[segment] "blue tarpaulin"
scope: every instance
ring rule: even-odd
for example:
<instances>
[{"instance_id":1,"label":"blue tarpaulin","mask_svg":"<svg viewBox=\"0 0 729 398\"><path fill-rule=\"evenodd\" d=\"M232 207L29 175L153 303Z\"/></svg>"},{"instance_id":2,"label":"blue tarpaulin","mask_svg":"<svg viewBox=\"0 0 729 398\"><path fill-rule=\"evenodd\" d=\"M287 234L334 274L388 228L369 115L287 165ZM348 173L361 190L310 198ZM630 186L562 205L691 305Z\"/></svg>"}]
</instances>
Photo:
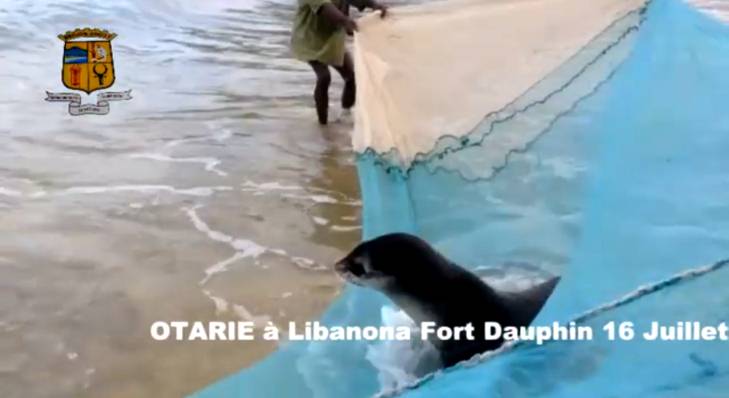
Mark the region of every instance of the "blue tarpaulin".
<instances>
[{"instance_id":1,"label":"blue tarpaulin","mask_svg":"<svg viewBox=\"0 0 729 398\"><path fill-rule=\"evenodd\" d=\"M541 345L527 343L459 365L391 393L408 397L628 397L717 398L729 396L729 341L646 341L641 334L655 321L668 326L687 320L714 326L729 319L729 237L729 28L679 0L655 0L614 25L550 77L497 114L487 115L481 125L464 140L444 140L429 154L405 169L388 164L387 156L369 151L359 155L358 166L364 206L364 239L395 231L411 232L425 238L451 259L469 267L528 264L564 278L535 323L545 325L574 320L595 330L592 341L556 341ZM213 384L192 397L233 397L320 398L367 397L381 392L377 369L366 358L367 342L305 342L286 345L263 361ZM388 302L384 295L350 286L321 319L327 325L380 325L382 307ZM484 136L516 129L540 129L529 144L513 148L495 168L477 169ZM610 322L633 322L634 338L610 342L602 327ZM540 123L524 124L522 120L541 117Z\"/></svg>"}]
</instances>

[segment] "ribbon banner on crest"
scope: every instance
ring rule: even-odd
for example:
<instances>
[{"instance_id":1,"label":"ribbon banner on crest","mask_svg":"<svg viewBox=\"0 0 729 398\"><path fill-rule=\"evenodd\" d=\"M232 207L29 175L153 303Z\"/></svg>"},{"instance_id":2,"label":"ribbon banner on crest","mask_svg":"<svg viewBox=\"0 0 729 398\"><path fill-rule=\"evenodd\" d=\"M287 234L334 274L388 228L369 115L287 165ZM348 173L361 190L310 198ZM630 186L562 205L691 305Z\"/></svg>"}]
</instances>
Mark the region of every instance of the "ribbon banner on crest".
<instances>
[{"instance_id":1,"label":"ribbon banner on crest","mask_svg":"<svg viewBox=\"0 0 729 398\"><path fill-rule=\"evenodd\" d=\"M104 115L110 113L110 101L120 101L132 99L130 90L119 92L106 92L98 94L97 100L96 104L90 103L86 104L82 104L81 95L77 93L62 93L46 92L47 96L45 100L51 102L69 102L69 114L74 116L83 115Z\"/></svg>"}]
</instances>

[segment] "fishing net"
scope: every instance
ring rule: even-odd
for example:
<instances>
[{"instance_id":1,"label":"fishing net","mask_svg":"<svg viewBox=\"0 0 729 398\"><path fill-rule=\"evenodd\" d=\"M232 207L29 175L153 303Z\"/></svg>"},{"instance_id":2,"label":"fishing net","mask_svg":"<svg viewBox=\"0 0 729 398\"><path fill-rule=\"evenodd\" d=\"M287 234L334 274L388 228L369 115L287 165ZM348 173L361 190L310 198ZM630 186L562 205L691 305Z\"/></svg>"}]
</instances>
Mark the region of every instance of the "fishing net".
<instances>
[{"instance_id":1,"label":"fishing net","mask_svg":"<svg viewBox=\"0 0 729 398\"><path fill-rule=\"evenodd\" d=\"M535 323L546 326L557 320L595 327L592 341L520 342L425 377L408 369L421 348L362 342L312 342L287 344L268 358L197 393L196 397L367 397L375 394L410 397L724 397L729 389L729 359L726 341L646 341L641 335L654 320L668 326L687 320L715 326L729 317L729 207L729 114L726 110L729 85L729 28L679 0L628 1L520 0L439 4L406 8L389 21L365 20L357 40L356 61L360 91L354 139L364 206L364 239L395 231L411 232L425 238L455 262L471 268L493 283L514 289L558 273L564 278ZM376 325L403 321L385 297L369 290L349 287L320 320L327 325ZM610 342L601 328L610 322L634 322L635 338Z\"/></svg>"}]
</instances>

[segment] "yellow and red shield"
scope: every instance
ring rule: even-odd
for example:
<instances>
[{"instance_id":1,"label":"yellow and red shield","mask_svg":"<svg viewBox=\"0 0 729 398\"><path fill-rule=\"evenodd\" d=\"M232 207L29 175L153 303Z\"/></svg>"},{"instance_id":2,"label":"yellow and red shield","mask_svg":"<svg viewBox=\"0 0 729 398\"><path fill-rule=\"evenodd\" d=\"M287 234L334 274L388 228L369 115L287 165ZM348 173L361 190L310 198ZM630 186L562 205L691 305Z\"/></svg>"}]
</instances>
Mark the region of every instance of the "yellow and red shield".
<instances>
[{"instance_id":1,"label":"yellow and red shield","mask_svg":"<svg viewBox=\"0 0 729 398\"><path fill-rule=\"evenodd\" d=\"M64 85L70 89L83 91L89 94L94 91L111 87L115 80L114 67L111 41L116 35L107 31L96 29L85 28L68 32L58 36L64 43L62 79Z\"/></svg>"}]
</instances>

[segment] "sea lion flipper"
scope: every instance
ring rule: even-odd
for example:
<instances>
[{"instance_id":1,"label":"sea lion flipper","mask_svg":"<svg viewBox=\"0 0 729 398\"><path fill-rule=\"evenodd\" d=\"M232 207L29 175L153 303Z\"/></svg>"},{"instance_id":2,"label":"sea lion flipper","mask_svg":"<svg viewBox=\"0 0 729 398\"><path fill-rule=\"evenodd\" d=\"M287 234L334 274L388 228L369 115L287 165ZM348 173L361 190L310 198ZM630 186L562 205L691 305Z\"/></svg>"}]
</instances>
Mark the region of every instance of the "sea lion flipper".
<instances>
[{"instance_id":1,"label":"sea lion flipper","mask_svg":"<svg viewBox=\"0 0 729 398\"><path fill-rule=\"evenodd\" d=\"M520 292L512 293L505 295L507 303L515 322L519 325L529 325L536 317L543 307L549 297L550 297L560 280L560 277L554 277L528 289Z\"/></svg>"}]
</instances>

